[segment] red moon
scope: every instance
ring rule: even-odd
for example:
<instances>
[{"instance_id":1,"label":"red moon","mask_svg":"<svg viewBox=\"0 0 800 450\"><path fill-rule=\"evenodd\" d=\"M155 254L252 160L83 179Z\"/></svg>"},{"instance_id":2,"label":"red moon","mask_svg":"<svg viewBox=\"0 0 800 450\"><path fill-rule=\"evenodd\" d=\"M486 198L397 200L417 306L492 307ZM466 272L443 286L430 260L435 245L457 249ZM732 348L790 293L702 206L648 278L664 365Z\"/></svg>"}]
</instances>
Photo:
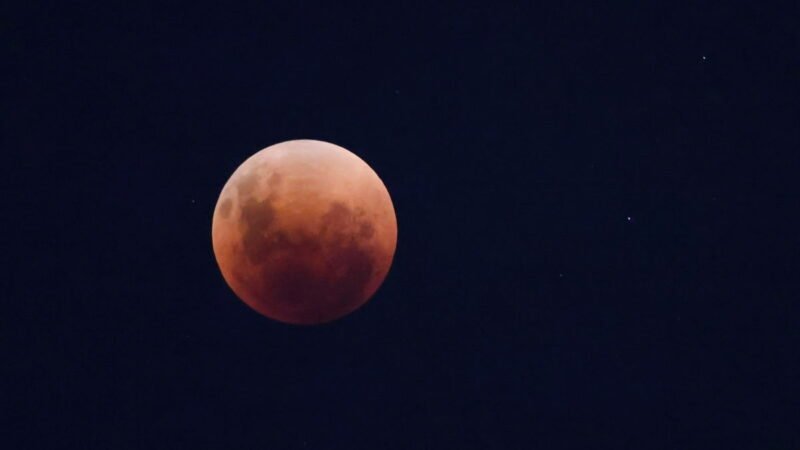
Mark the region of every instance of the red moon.
<instances>
[{"instance_id":1,"label":"red moon","mask_svg":"<svg viewBox=\"0 0 800 450\"><path fill-rule=\"evenodd\" d=\"M356 310L368 301L382 284L390 268L396 247L397 226L394 208L388 191L376 173L361 158L341 147L317 140L293 140L270 146L254 154L236 169L222 190L213 215L212 240L216 260L226 282L241 300L260 314L281 322L302 325L320 324L338 319Z\"/></svg>"}]
</instances>

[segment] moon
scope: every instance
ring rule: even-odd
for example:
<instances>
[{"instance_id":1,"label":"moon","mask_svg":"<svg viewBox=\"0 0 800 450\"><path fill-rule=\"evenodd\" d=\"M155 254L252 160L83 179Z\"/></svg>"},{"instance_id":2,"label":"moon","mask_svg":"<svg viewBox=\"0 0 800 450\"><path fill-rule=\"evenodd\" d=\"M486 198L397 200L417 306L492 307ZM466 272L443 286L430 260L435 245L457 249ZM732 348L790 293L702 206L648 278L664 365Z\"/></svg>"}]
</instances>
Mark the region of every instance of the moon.
<instances>
[{"instance_id":1,"label":"moon","mask_svg":"<svg viewBox=\"0 0 800 450\"><path fill-rule=\"evenodd\" d=\"M353 153L337 145L317 140L292 140L273 145L254 154L237 168L223 187L214 211L212 225L212 241L215 257L224 279L236 295L252 309L269 318L289 324L312 325L334 321L358 309L374 295L389 272L396 248L397 226L394 208L386 187L370 166Z\"/></svg>"}]
</instances>

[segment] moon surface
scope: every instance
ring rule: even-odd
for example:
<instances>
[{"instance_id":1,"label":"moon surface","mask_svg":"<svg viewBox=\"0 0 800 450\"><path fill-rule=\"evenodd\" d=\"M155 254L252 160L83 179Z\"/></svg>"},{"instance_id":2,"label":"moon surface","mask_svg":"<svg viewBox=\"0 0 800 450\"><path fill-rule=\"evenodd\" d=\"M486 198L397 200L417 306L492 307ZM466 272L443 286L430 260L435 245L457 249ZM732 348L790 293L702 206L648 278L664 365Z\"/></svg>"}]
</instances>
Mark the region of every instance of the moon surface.
<instances>
[{"instance_id":1,"label":"moon surface","mask_svg":"<svg viewBox=\"0 0 800 450\"><path fill-rule=\"evenodd\" d=\"M382 284L390 268L396 247L397 226L394 208L388 191L376 173L354 153L333 144L314 140L293 140L270 146L254 154L236 169L222 190L213 215L212 240L215 257L225 280L237 296L254 310L272 319L290 324L307 325L329 322L347 315L367 302Z\"/></svg>"}]
</instances>

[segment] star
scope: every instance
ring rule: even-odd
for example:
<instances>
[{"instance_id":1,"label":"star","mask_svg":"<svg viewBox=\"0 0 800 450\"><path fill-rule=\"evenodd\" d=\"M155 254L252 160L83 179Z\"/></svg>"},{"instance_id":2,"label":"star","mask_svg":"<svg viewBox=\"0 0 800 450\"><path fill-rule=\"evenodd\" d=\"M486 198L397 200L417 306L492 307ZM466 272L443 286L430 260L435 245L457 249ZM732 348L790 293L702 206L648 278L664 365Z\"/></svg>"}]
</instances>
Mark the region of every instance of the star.
<instances>
[{"instance_id":1,"label":"star","mask_svg":"<svg viewBox=\"0 0 800 450\"><path fill-rule=\"evenodd\" d=\"M628 222L632 221L632 217L631 216L627 216L627 218L626 218Z\"/></svg>"},{"instance_id":2,"label":"star","mask_svg":"<svg viewBox=\"0 0 800 450\"><path fill-rule=\"evenodd\" d=\"M704 55L701 57L703 61L707 60L707 57Z\"/></svg>"}]
</instances>

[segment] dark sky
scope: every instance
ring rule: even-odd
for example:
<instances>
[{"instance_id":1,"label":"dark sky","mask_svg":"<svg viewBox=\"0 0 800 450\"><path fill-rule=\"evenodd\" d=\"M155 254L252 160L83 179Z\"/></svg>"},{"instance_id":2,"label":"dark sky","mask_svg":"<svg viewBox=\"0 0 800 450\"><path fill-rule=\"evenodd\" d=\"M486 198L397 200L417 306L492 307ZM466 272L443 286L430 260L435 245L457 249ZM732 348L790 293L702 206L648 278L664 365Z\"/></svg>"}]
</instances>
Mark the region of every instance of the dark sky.
<instances>
[{"instance_id":1,"label":"dark sky","mask_svg":"<svg viewBox=\"0 0 800 450\"><path fill-rule=\"evenodd\" d=\"M357 8L299 2L58 2L20 2L3 6L3 214L2 361L2 448L30 449L270 448L275 449L800 449L800 388L797 195L800 52L797 3L727 2L682 7L673 2L553 2L540 6L461 2L375 3ZM383 287L368 305L342 320L320 327L294 327L267 320L239 302L220 276L211 248L210 223L217 196L229 175L246 157L269 145L297 137L330 141L356 152L378 172L393 196L400 235L394 265Z\"/></svg>"}]
</instances>

